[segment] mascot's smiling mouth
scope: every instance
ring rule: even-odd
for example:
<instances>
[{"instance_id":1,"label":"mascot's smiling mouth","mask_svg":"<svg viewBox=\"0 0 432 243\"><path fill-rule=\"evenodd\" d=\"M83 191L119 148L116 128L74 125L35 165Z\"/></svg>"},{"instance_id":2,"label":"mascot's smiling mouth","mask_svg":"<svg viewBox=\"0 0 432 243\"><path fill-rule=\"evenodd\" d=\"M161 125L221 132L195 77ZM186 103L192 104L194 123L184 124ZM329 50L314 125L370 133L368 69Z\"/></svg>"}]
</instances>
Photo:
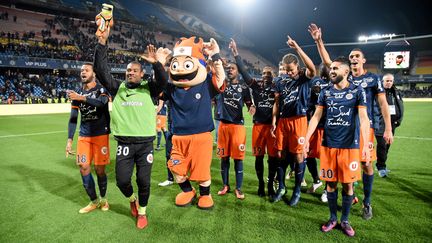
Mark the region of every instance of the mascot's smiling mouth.
<instances>
[{"instance_id":1,"label":"mascot's smiling mouth","mask_svg":"<svg viewBox=\"0 0 432 243\"><path fill-rule=\"evenodd\" d=\"M197 70L191 73L187 74L179 74L175 75L171 73L171 78L173 81L180 82L187 82L193 80L196 76L198 72L199 69L197 69Z\"/></svg>"}]
</instances>

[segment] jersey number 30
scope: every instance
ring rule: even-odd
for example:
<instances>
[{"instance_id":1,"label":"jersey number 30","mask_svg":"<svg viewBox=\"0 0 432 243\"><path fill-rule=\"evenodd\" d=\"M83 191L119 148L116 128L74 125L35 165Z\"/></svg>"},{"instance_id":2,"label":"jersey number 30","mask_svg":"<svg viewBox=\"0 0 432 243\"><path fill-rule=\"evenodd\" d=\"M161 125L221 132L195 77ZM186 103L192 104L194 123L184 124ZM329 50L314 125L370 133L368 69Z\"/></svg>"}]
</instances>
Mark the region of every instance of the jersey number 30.
<instances>
[{"instance_id":1,"label":"jersey number 30","mask_svg":"<svg viewBox=\"0 0 432 243\"><path fill-rule=\"evenodd\" d=\"M129 154L129 147L127 146L118 146L117 151L117 155L121 155L126 156Z\"/></svg>"}]
</instances>

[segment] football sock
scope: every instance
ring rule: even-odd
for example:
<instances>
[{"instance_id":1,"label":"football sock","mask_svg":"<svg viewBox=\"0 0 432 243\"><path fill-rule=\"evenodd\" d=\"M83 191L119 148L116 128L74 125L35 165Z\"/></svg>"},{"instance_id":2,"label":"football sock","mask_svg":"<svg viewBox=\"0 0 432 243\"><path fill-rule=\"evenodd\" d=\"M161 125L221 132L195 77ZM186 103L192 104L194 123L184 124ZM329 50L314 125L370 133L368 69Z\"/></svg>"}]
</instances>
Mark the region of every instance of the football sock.
<instances>
[{"instance_id":1,"label":"football sock","mask_svg":"<svg viewBox=\"0 0 432 243\"><path fill-rule=\"evenodd\" d=\"M255 168L258 181L260 186L263 186L264 184L263 176L264 172L264 156L256 156L255 163Z\"/></svg>"},{"instance_id":2,"label":"football sock","mask_svg":"<svg viewBox=\"0 0 432 243\"><path fill-rule=\"evenodd\" d=\"M168 131L163 131L163 135L166 142L167 139L168 133Z\"/></svg>"},{"instance_id":3,"label":"football sock","mask_svg":"<svg viewBox=\"0 0 432 243\"><path fill-rule=\"evenodd\" d=\"M301 184L302 181L304 177L305 167L306 169L306 163L304 162L300 163L298 163L295 167L295 190L299 190L297 191L300 192Z\"/></svg>"},{"instance_id":4,"label":"football sock","mask_svg":"<svg viewBox=\"0 0 432 243\"><path fill-rule=\"evenodd\" d=\"M277 165L276 158L272 157L269 157L268 162L268 188L273 187L273 184L274 178L276 174L276 167Z\"/></svg>"},{"instance_id":5,"label":"football sock","mask_svg":"<svg viewBox=\"0 0 432 243\"><path fill-rule=\"evenodd\" d=\"M319 179L317 168L317 162L315 158L307 158L307 164L306 164L311 175L313 179L313 183L317 184L320 180Z\"/></svg>"},{"instance_id":6,"label":"football sock","mask_svg":"<svg viewBox=\"0 0 432 243\"><path fill-rule=\"evenodd\" d=\"M277 168L277 178L279 185L278 189L280 189L280 190L285 188L285 171L283 167L279 162L279 166Z\"/></svg>"},{"instance_id":7,"label":"football sock","mask_svg":"<svg viewBox=\"0 0 432 243\"><path fill-rule=\"evenodd\" d=\"M221 171L222 181L224 185L229 185L229 170L230 166L229 157L224 157L226 158L221 158Z\"/></svg>"},{"instance_id":8,"label":"football sock","mask_svg":"<svg viewBox=\"0 0 432 243\"><path fill-rule=\"evenodd\" d=\"M347 195L343 189L342 194L342 211L341 222L348 221L348 217L350 212L351 204L352 206L353 195Z\"/></svg>"},{"instance_id":9,"label":"football sock","mask_svg":"<svg viewBox=\"0 0 432 243\"><path fill-rule=\"evenodd\" d=\"M289 164L290 170L290 171L294 171L295 169L296 164L293 159L291 155L289 154L288 153L285 160L285 164L286 162L287 164L285 168L285 172Z\"/></svg>"},{"instance_id":10,"label":"football sock","mask_svg":"<svg viewBox=\"0 0 432 243\"><path fill-rule=\"evenodd\" d=\"M142 207L143 206L139 206L138 209L138 214L141 215L146 215L146 206Z\"/></svg>"},{"instance_id":11,"label":"football sock","mask_svg":"<svg viewBox=\"0 0 432 243\"><path fill-rule=\"evenodd\" d=\"M330 220L333 221L337 221L337 205L338 191L337 189L333 192L327 192L328 203L330 212Z\"/></svg>"},{"instance_id":12,"label":"football sock","mask_svg":"<svg viewBox=\"0 0 432 243\"><path fill-rule=\"evenodd\" d=\"M364 197L363 204L365 205L369 205L371 201L372 185L373 185L374 175L368 175L364 173L363 173L362 177L363 181Z\"/></svg>"},{"instance_id":13,"label":"football sock","mask_svg":"<svg viewBox=\"0 0 432 243\"><path fill-rule=\"evenodd\" d=\"M159 131L157 133L157 146L160 146L161 141L162 133L163 132Z\"/></svg>"},{"instance_id":14,"label":"football sock","mask_svg":"<svg viewBox=\"0 0 432 243\"><path fill-rule=\"evenodd\" d=\"M97 199L97 196L95 188L95 183L92 175L91 173L85 176L82 176L82 179L83 185L91 201L93 201Z\"/></svg>"},{"instance_id":15,"label":"football sock","mask_svg":"<svg viewBox=\"0 0 432 243\"><path fill-rule=\"evenodd\" d=\"M100 193L101 198L102 197L105 197L107 189L107 178L106 174L105 174L101 176L97 175L97 180Z\"/></svg>"},{"instance_id":16,"label":"football sock","mask_svg":"<svg viewBox=\"0 0 432 243\"><path fill-rule=\"evenodd\" d=\"M192 191L192 187L190 181L188 180L183 181L185 182L179 183L178 183L183 192L188 192Z\"/></svg>"},{"instance_id":17,"label":"football sock","mask_svg":"<svg viewBox=\"0 0 432 243\"><path fill-rule=\"evenodd\" d=\"M205 187L200 185L199 187L200 191L200 195L202 196L206 195L210 195L210 186Z\"/></svg>"},{"instance_id":18,"label":"football sock","mask_svg":"<svg viewBox=\"0 0 432 243\"><path fill-rule=\"evenodd\" d=\"M132 202L136 201L137 199L135 195L136 194L132 194L129 198L128 196L129 201Z\"/></svg>"},{"instance_id":19,"label":"football sock","mask_svg":"<svg viewBox=\"0 0 432 243\"><path fill-rule=\"evenodd\" d=\"M174 181L174 177L172 173L168 167L167 170L167 179L170 181Z\"/></svg>"},{"instance_id":20,"label":"football sock","mask_svg":"<svg viewBox=\"0 0 432 243\"><path fill-rule=\"evenodd\" d=\"M243 181L243 161L241 160L235 159L234 162L235 162L235 166L236 182L236 189L241 189Z\"/></svg>"}]
</instances>

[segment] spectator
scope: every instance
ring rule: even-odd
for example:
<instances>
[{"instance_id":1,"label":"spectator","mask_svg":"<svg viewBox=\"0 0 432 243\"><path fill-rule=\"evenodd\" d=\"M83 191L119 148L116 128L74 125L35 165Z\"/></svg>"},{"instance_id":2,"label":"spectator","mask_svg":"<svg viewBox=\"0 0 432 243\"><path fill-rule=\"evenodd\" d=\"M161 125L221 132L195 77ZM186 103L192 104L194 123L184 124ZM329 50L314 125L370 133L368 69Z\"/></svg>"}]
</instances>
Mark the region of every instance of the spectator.
<instances>
[{"instance_id":1,"label":"spectator","mask_svg":"<svg viewBox=\"0 0 432 243\"><path fill-rule=\"evenodd\" d=\"M394 134L396 129L401 123L403 118L404 108L402 97L401 95L394 85L394 76L391 74L385 74L383 77L383 84L385 91L386 95L386 99L389 106L389 111L391 116L392 134ZM375 117L376 123L375 131L375 135L377 142L377 161L376 165L380 177L387 177L389 172L386 167L386 163L388 152L389 152L390 144L386 144L386 143L383 137L384 129L384 120L381 114L381 112L377 112ZM374 108L379 109L379 107L377 106Z\"/></svg>"}]
</instances>

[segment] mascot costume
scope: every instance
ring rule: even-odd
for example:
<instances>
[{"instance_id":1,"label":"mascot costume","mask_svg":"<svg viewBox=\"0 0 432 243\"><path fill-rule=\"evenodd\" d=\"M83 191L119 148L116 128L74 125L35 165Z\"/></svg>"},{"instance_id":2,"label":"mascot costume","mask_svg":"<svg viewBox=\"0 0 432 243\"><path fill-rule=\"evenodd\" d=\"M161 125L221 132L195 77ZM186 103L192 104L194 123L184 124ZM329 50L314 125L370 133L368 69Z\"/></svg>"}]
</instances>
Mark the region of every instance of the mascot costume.
<instances>
[{"instance_id":1,"label":"mascot costume","mask_svg":"<svg viewBox=\"0 0 432 243\"><path fill-rule=\"evenodd\" d=\"M190 38L181 38L174 47L172 60L170 64L169 75L170 81L165 92L166 98L170 101L171 107L172 129L173 135L172 140L173 146L168 165L182 191L176 196L175 205L182 207L192 205L197 193L189 181L196 181L199 185L198 209L211 209L214 204L210 192L211 177L210 170L212 158L213 140L211 132L214 128L212 116L211 99L225 89L225 74L219 52L219 46L213 38L205 44L201 38L192 37ZM208 57L207 63L204 54Z\"/></svg>"}]
</instances>

